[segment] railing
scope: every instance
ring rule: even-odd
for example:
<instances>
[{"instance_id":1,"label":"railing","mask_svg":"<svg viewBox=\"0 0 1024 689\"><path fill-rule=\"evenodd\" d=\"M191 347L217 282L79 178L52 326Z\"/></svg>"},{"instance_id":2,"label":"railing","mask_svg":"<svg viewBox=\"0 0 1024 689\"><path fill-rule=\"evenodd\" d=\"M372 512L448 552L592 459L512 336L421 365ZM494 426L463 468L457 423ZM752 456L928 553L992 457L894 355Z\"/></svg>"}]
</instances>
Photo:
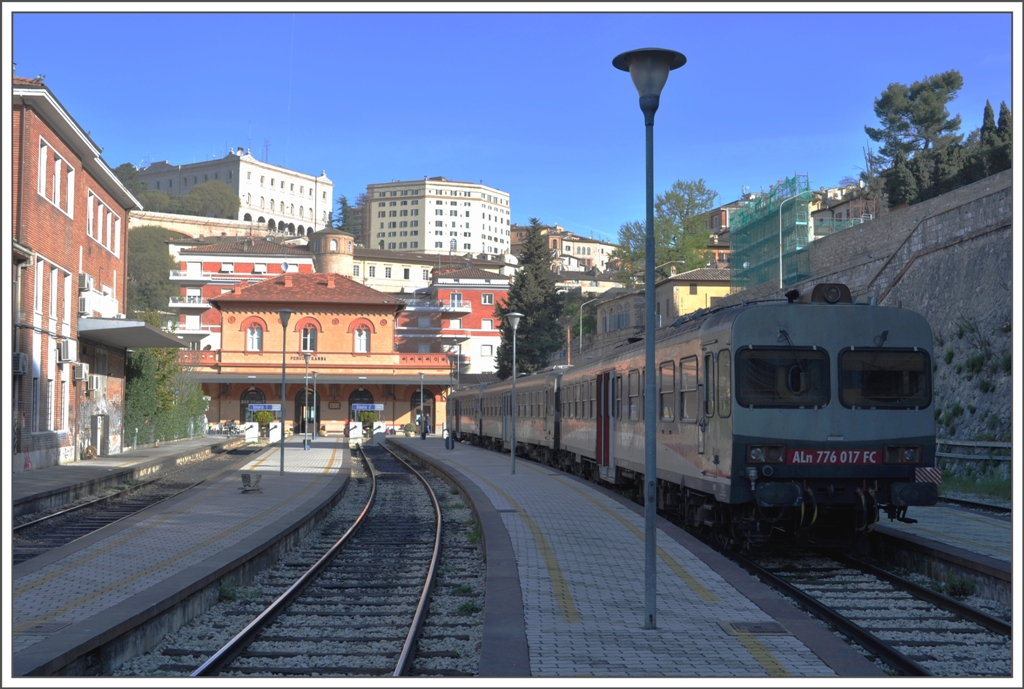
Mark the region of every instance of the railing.
<instances>
[{"instance_id":1,"label":"railing","mask_svg":"<svg viewBox=\"0 0 1024 689\"><path fill-rule=\"evenodd\" d=\"M208 325L192 326L179 324L177 328L173 333L177 335L194 335L201 334L204 336L211 334L220 332L220 326Z\"/></svg>"},{"instance_id":2,"label":"railing","mask_svg":"<svg viewBox=\"0 0 1024 689\"><path fill-rule=\"evenodd\" d=\"M170 279L216 281L237 281L241 279L245 279L262 280L268 277L280 275L276 273L272 274L264 272L228 272L173 270L170 273Z\"/></svg>"},{"instance_id":3,"label":"railing","mask_svg":"<svg viewBox=\"0 0 1024 689\"><path fill-rule=\"evenodd\" d=\"M211 365L216 364L219 360L219 351L180 350L178 354L178 363L185 365Z\"/></svg>"},{"instance_id":4,"label":"railing","mask_svg":"<svg viewBox=\"0 0 1024 689\"><path fill-rule=\"evenodd\" d=\"M405 301L407 309L439 309L442 311L464 311L468 312L472 311L472 305L470 301L464 299L454 303L450 301L446 303L444 300L422 299L409 299Z\"/></svg>"},{"instance_id":5,"label":"railing","mask_svg":"<svg viewBox=\"0 0 1024 689\"><path fill-rule=\"evenodd\" d=\"M169 307L191 306L198 307L209 307L210 303L203 297L199 296L176 296L169 299Z\"/></svg>"},{"instance_id":6,"label":"railing","mask_svg":"<svg viewBox=\"0 0 1024 689\"><path fill-rule=\"evenodd\" d=\"M978 441L963 441L941 440L937 439L937 446L936 457L941 458L980 461L1012 461L1011 442ZM947 447L949 451L937 451L943 446Z\"/></svg>"}]
</instances>

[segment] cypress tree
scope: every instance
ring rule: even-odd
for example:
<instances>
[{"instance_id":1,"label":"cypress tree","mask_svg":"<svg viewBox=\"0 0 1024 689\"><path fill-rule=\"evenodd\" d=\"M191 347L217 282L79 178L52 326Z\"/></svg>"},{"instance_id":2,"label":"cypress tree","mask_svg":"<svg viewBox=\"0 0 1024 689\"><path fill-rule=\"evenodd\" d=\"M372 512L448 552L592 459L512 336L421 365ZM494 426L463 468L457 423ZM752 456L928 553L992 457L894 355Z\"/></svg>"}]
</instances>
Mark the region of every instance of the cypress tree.
<instances>
[{"instance_id":1,"label":"cypress tree","mask_svg":"<svg viewBox=\"0 0 1024 689\"><path fill-rule=\"evenodd\" d=\"M998 122L994 138L994 145L990 159L990 174L1012 168L1012 118L1011 113L1004 100L1001 104Z\"/></svg>"},{"instance_id":2,"label":"cypress tree","mask_svg":"<svg viewBox=\"0 0 1024 689\"><path fill-rule=\"evenodd\" d=\"M885 191L890 207L916 203L918 199L918 188L916 180L909 167L903 153L897 152L893 159L892 165L885 175Z\"/></svg>"},{"instance_id":3,"label":"cypress tree","mask_svg":"<svg viewBox=\"0 0 1024 689\"><path fill-rule=\"evenodd\" d=\"M559 320L564 310L565 296L558 292L551 271L553 255L545 235L541 234L542 223L536 218L530 218L530 225L519 256L520 265L511 282L505 305L496 305L495 313L501 324L502 340L497 352L497 376L505 380L512 375L513 332L505 317L507 313L518 312L523 314L516 333L517 373L526 373L546 367L550 355L564 346L565 334Z\"/></svg>"}]
</instances>

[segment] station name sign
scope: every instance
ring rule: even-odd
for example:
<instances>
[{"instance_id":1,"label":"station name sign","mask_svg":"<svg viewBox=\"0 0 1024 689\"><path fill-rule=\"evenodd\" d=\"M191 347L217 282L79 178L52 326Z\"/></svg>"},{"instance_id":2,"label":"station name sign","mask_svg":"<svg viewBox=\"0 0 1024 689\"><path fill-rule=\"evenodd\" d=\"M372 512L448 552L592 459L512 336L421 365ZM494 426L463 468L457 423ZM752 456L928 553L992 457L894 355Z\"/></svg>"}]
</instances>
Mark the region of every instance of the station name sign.
<instances>
[{"instance_id":1,"label":"station name sign","mask_svg":"<svg viewBox=\"0 0 1024 689\"><path fill-rule=\"evenodd\" d=\"M384 407L384 404L355 404L351 405L352 411L383 411Z\"/></svg>"},{"instance_id":2,"label":"station name sign","mask_svg":"<svg viewBox=\"0 0 1024 689\"><path fill-rule=\"evenodd\" d=\"M281 411L281 403L272 403L270 404L249 404L247 408L251 411Z\"/></svg>"}]
</instances>

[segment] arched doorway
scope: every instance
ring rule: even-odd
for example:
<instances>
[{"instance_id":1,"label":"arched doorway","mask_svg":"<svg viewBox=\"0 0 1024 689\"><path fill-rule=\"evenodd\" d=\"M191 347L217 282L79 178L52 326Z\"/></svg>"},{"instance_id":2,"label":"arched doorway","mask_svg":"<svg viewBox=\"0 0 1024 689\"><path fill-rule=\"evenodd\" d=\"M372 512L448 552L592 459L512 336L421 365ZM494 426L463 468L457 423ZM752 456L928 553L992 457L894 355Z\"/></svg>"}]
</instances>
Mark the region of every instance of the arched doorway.
<instances>
[{"instance_id":1,"label":"arched doorway","mask_svg":"<svg viewBox=\"0 0 1024 689\"><path fill-rule=\"evenodd\" d=\"M349 420L354 422L358 420L360 414L363 409L355 409L356 405L375 405L375 400L373 394L364 388L359 388L351 393L349 397ZM378 419L382 418L382 413L376 411Z\"/></svg>"},{"instance_id":2,"label":"arched doorway","mask_svg":"<svg viewBox=\"0 0 1024 689\"><path fill-rule=\"evenodd\" d=\"M300 390L295 397L295 418L298 423L297 428L297 432L305 434L307 425L311 434L315 435L318 424L318 420L321 419L320 412L320 396L313 391L312 387L309 387L304 390Z\"/></svg>"},{"instance_id":3,"label":"arched doorway","mask_svg":"<svg viewBox=\"0 0 1024 689\"><path fill-rule=\"evenodd\" d=\"M419 427L419 422L421 414L425 413L428 417L428 421L431 427L427 432L433 432L433 427L437 422L434 412L434 403L435 397L433 392L428 388L424 388L422 402L420 396L420 390L417 386L412 395L410 405L410 420Z\"/></svg>"},{"instance_id":4,"label":"arched doorway","mask_svg":"<svg viewBox=\"0 0 1024 689\"><path fill-rule=\"evenodd\" d=\"M249 213L245 213L243 219L244 221L248 221L251 222L252 220L252 215Z\"/></svg>"},{"instance_id":5,"label":"arched doorway","mask_svg":"<svg viewBox=\"0 0 1024 689\"><path fill-rule=\"evenodd\" d=\"M240 399L240 420L244 423L254 422L253 414L256 413L249 410L249 404L266 404L266 397L263 391L254 387L250 387L241 394Z\"/></svg>"},{"instance_id":6,"label":"arched doorway","mask_svg":"<svg viewBox=\"0 0 1024 689\"><path fill-rule=\"evenodd\" d=\"M274 231L277 229L277 225L274 219L270 219L268 222L268 229L272 231Z\"/></svg>"}]
</instances>

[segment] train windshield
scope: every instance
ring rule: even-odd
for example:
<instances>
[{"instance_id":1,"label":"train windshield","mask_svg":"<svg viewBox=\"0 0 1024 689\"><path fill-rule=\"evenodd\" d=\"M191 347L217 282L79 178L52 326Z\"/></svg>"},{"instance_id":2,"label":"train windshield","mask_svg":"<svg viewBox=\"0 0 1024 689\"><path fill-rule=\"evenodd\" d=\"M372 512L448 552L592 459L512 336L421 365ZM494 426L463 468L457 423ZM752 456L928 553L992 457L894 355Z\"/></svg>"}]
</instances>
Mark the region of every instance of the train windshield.
<instances>
[{"instance_id":1,"label":"train windshield","mask_svg":"<svg viewBox=\"0 0 1024 689\"><path fill-rule=\"evenodd\" d=\"M929 355L923 351L903 350L853 349L840 352L839 360L840 401L846 407L869 408L926 408L931 402Z\"/></svg>"},{"instance_id":2,"label":"train windshield","mask_svg":"<svg viewBox=\"0 0 1024 689\"><path fill-rule=\"evenodd\" d=\"M829 356L823 349L786 347L782 348L744 348L736 353L736 400L739 405L750 408L765 407L811 407L820 407L828 404L830 395Z\"/></svg>"}]
</instances>

